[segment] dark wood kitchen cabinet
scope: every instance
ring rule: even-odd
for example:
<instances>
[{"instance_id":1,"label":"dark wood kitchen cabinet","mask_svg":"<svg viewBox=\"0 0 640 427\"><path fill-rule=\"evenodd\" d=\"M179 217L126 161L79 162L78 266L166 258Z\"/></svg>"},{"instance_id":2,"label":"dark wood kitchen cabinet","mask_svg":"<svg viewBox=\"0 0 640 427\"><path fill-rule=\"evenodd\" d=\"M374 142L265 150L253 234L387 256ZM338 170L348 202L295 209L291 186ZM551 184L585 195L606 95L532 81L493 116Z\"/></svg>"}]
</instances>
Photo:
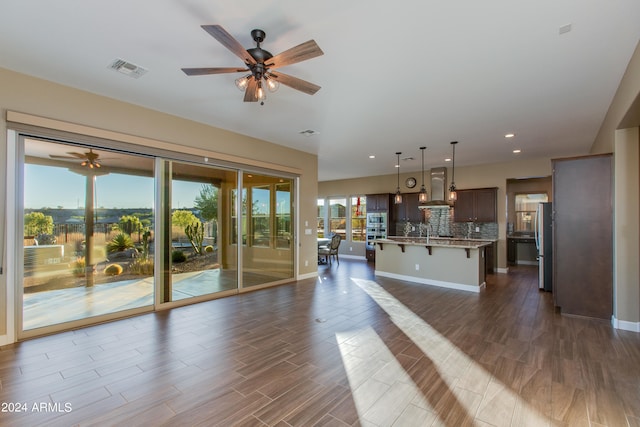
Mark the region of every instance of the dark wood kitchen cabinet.
<instances>
[{"instance_id":1,"label":"dark wood kitchen cabinet","mask_svg":"<svg viewBox=\"0 0 640 427\"><path fill-rule=\"evenodd\" d=\"M382 194L370 194L366 195L366 206L367 212L383 212L388 213L389 210L391 194L387 193Z\"/></svg>"},{"instance_id":2,"label":"dark wood kitchen cabinet","mask_svg":"<svg viewBox=\"0 0 640 427\"><path fill-rule=\"evenodd\" d=\"M421 222L422 216L422 211L418 208L419 204L418 199L420 193L402 193L402 204L395 204L393 200L390 202L392 203L391 210L391 217L394 222L399 222L403 223L407 221L413 223L417 223Z\"/></svg>"},{"instance_id":3,"label":"dark wood kitchen cabinet","mask_svg":"<svg viewBox=\"0 0 640 427\"><path fill-rule=\"evenodd\" d=\"M473 189L457 190L457 199L454 206L454 222L477 222L481 223L492 222L497 222L497 188L482 188L478 189Z\"/></svg>"},{"instance_id":4,"label":"dark wood kitchen cabinet","mask_svg":"<svg viewBox=\"0 0 640 427\"><path fill-rule=\"evenodd\" d=\"M606 154L552 160L553 210L553 286L554 302L563 314L573 315L611 320L613 308L613 178L612 155Z\"/></svg>"}]
</instances>

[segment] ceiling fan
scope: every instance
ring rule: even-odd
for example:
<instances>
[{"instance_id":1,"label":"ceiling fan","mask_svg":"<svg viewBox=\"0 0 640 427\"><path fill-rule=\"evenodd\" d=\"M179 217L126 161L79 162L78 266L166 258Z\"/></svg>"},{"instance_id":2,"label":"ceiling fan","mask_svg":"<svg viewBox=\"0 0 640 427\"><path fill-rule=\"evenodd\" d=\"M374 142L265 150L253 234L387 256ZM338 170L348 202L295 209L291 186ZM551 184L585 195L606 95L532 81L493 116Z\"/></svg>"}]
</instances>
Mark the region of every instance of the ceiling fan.
<instances>
[{"instance_id":1,"label":"ceiling fan","mask_svg":"<svg viewBox=\"0 0 640 427\"><path fill-rule=\"evenodd\" d=\"M91 148L89 151L84 153L72 152L66 152L70 156L50 155L50 158L63 159L79 159L83 160L80 164L80 166L86 166L92 169L101 167L99 156L99 154L93 152Z\"/></svg>"},{"instance_id":2,"label":"ceiling fan","mask_svg":"<svg viewBox=\"0 0 640 427\"><path fill-rule=\"evenodd\" d=\"M182 68L183 72L189 76L215 74L243 72L250 72L246 75L236 79L236 86L245 92L244 102L254 102L261 101L261 105L266 97L265 88L274 93L278 88L280 83L310 95L315 94L321 87L309 82L280 72L276 72L272 70L323 55L323 51L319 47L314 40L310 40L274 56L260 46L267 34L262 30L256 29L251 31L251 35L257 46L246 50L238 41L219 25L202 25L201 27L244 62L246 68L232 67L192 68Z\"/></svg>"}]
</instances>

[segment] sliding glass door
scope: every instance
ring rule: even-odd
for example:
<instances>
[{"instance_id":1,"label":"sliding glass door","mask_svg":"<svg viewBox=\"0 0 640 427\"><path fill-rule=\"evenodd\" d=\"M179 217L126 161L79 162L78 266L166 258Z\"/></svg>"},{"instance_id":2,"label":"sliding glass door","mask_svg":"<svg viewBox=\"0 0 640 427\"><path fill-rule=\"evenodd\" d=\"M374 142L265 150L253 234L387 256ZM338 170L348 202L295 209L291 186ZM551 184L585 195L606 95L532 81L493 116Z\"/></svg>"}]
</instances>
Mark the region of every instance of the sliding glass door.
<instances>
[{"instance_id":1,"label":"sliding glass door","mask_svg":"<svg viewBox=\"0 0 640 427\"><path fill-rule=\"evenodd\" d=\"M15 244L19 267L17 273L19 306L17 312L19 337L24 338L153 310L160 305L180 305L292 281L295 276L294 178L242 171L236 168L173 159L147 152L139 154L90 145L21 136L16 149L19 167L16 173L19 214L16 226L22 231Z\"/></svg>"},{"instance_id":2,"label":"sliding glass door","mask_svg":"<svg viewBox=\"0 0 640 427\"><path fill-rule=\"evenodd\" d=\"M24 156L21 229L23 242L21 255L22 279L22 329L26 331L153 305L154 276L153 259L154 248L153 223L154 219L153 160L146 157L25 138L23 146Z\"/></svg>"},{"instance_id":3,"label":"sliding glass door","mask_svg":"<svg viewBox=\"0 0 640 427\"><path fill-rule=\"evenodd\" d=\"M290 280L294 277L294 263L293 250L295 238L292 227L293 213L292 207L293 201L293 180L280 177L269 176L252 173L243 173L243 215L246 217L242 227L243 242L242 255L242 288L247 288Z\"/></svg>"},{"instance_id":4,"label":"sliding glass door","mask_svg":"<svg viewBox=\"0 0 640 427\"><path fill-rule=\"evenodd\" d=\"M170 192L170 206L163 206L170 218L170 250L169 264L171 287L171 292L165 296L164 302L174 301L218 293L233 291L237 291L238 283L236 245L230 245L225 237L232 224L223 216L223 212L230 210L229 189L237 186L237 171L173 161L168 165L171 169Z\"/></svg>"}]
</instances>

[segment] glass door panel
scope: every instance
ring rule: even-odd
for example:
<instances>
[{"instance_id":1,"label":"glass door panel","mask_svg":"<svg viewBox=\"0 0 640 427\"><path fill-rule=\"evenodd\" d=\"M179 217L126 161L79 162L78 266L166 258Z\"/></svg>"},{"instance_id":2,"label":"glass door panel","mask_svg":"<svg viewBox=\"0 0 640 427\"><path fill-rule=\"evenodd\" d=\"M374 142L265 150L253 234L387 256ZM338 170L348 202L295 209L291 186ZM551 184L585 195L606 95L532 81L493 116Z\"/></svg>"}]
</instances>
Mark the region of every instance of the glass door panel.
<instances>
[{"instance_id":1,"label":"glass door panel","mask_svg":"<svg viewBox=\"0 0 640 427\"><path fill-rule=\"evenodd\" d=\"M224 196L237 186L237 172L212 167L176 162L171 162L171 250L170 255L171 287L170 300L174 301L237 289L237 247L230 242L226 229L233 229L232 218L222 215L233 202L231 197Z\"/></svg>"},{"instance_id":2,"label":"glass door panel","mask_svg":"<svg viewBox=\"0 0 640 427\"><path fill-rule=\"evenodd\" d=\"M247 226L246 234L249 238L243 241L242 254L242 284L244 288L286 281L294 278L294 265L293 246L294 238L292 226L293 220L292 204L293 200L293 179L245 173L243 177L243 199L243 214L247 217L244 222ZM246 228L243 227L243 236Z\"/></svg>"},{"instance_id":3,"label":"glass door panel","mask_svg":"<svg viewBox=\"0 0 640 427\"><path fill-rule=\"evenodd\" d=\"M22 272L22 330L26 331L152 305L154 284L153 273L153 208L154 196L153 159L80 146L68 145L33 139L24 139L24 165L22 181L23 229Z\"/></svg>"}]
</instances>

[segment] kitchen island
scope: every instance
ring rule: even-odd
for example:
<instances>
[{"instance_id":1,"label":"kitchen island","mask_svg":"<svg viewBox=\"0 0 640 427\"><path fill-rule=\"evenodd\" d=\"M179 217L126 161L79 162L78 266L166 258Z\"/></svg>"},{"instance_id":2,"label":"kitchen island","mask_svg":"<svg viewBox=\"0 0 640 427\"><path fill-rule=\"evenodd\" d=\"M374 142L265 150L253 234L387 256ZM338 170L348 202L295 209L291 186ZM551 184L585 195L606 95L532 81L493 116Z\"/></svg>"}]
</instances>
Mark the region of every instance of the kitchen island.
<instances>
[{"instance_id":1,"label":"kitchen island","mask_svg":"<svg viewBox=\"0 0 640 427\"><path fill-rule=\"evenodd\" d=\"M375 275L448 288L476 292L486 286L485 277L485 249L494 243L490 240L414 237L390 237L375 240L376 248L376 258Z\"/></svg>"}]
</instances>

